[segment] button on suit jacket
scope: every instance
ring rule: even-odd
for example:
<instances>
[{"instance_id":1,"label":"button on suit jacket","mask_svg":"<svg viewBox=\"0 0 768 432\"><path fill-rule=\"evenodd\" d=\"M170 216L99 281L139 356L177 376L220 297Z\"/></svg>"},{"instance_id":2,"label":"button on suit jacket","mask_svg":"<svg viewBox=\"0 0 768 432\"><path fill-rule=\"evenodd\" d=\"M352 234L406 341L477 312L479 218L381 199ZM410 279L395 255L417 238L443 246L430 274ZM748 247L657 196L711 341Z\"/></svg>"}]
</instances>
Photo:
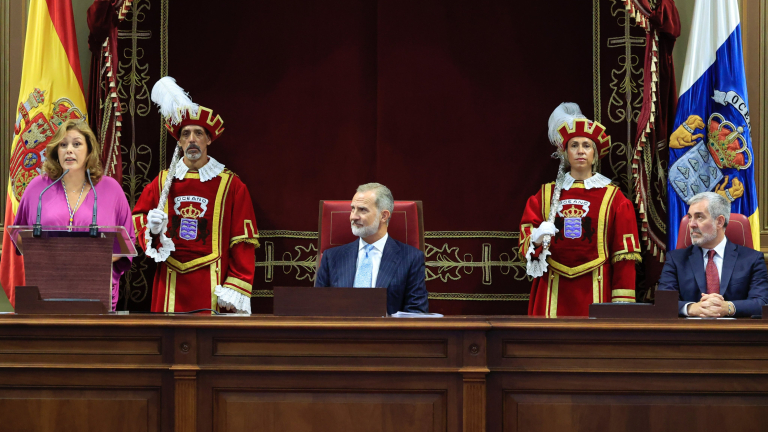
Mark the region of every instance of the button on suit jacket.
<instances>
[{"instance_id":1,"label":"button on suit jacket","mask_svg":"<svg viewBox=\"0 0 768 432\"><path fill-rule=\"evenodd\" d=\"M387 312L392 314L398 311L411 312L428 312L428 300L425 282L425 260L424 253L418 249L395 240L389 236L383 251L376 282L376 287L387 288ZM316 276L315 287L353 287L356 272L359 247L359 239L351 243L326 250L321 259L321 264Z\"/></svg>"},{"instance_id":2,"label":"button on suit jacket","mask_svg":"<svg viewBox=\"0 0 768 432\"><path fill-rule=\"evenodd\" d=\"M733 302L736 309L736 316L762 315L762 306L768 302L768 272L762 253L727 241L724 252L720 284L720 293L725 300ZM701 294L707 292L703 250L698 246L693 245L686 248L669 251L659 282L658 290L675 290L679 292L679 311L681 316L686 303L697 302L701 299Z\"/></svg>"}]
</instances>

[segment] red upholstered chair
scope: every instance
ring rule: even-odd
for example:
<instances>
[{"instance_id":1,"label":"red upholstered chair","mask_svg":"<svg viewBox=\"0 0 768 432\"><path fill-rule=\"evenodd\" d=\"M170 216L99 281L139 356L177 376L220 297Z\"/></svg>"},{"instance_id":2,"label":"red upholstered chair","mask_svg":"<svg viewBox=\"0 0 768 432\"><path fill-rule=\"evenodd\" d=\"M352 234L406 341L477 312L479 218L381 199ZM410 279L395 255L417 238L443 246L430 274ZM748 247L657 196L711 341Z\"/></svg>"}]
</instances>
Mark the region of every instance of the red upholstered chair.
<instances>
[{"instance_id":1,"label":"red upholstered chair","mask_svg":"<svg viewBox=\"0 0 768 432\"><path fill-rule=\"evenodd\" d=\"M726 228L725 234L729 241L749 248L753 248L753 241L750 223L747 217L741 214L731 212L728 225ZM688 247L692 244L691 239L690 232L688 228L688 216L686 215L682 220L679 227L678 239L676 249Z\"/></svg>"},{"instance_id":2,"label":"red upholstered chair","mask_svg":"<svg viewBox=\"0 0 768 432\"><path fill-rule=\"evenodd\" d=\"M319 208L318 268L324 251L330 248L343 245L354 241L357 237L352 233L349 219L351 206L351 201L325 201L321 200ZM415 247L423 251L425 251L422 201L395 201L393 213L388 228L388 234L398 241Z\"/></svg>"}]
</instances>

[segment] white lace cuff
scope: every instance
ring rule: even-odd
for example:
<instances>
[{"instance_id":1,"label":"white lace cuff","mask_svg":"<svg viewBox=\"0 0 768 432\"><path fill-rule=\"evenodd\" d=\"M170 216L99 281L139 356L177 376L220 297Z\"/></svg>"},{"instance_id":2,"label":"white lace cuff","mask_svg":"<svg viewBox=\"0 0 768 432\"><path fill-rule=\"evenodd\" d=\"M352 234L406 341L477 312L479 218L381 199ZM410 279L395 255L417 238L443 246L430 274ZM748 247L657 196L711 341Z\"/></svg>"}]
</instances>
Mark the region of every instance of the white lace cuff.
<instances>
[{"instance_id":1,"label":"white lace cuff","mask_svg":"<svg viewBox=\"0 0 768 432\"><path fill-rule=\"evenodd\" d=\"M172 240L164 235L167 231L167 226L163 226L162 231L159 236L160 245L156 250L152 245L152 236L149 227L146 228L145 233L145 237L147 248L145 252L146 256L153 258L155 262L164 262L169 257L171 252L175 251L175 245Z\"/></svg>"},{"instance_id":2,"label":"white lace cuff","mask_svg":"<svg viewBox=\"0 0 768 432\"><path fill-rule=\"evenodd\" d=\"M236 313L251 315L251 307L250 298L247 296L230 288L217 285L214 290L214 294L218 296L218 305L223 308L235 308Z\"/></svg>"},{"instance_id":3,"label":"white lace cuff","mask_svg":"<svg viewBox=\"0 0 768 432\"><path fill-rule=\"evenodd\" d=\"M535 247L532 240L526 253L527 267L527 274L533 277L542 277L547 270L549 264L545 261L547 256L551 255L550 249L543 249L537 258L532 259L532 255L535 251Z\"/></svg>"}]
</instances>

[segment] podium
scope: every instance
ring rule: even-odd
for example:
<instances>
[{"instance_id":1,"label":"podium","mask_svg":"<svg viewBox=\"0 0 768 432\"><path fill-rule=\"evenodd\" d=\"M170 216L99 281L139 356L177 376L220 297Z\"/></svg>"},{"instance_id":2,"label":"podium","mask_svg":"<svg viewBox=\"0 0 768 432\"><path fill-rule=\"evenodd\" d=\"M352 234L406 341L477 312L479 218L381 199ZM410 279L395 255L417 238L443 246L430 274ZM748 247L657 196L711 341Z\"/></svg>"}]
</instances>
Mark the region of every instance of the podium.
<instances>
[{"instance_id":1,"label":"podium","mask_svg":"<svg viewBox=\"0 0 768 432\"><path fill-rule=\"evenodd\" d=\"M26 286L16 287L16 313L35 314L65 313L70 314L90 314L111 312L112 298L112 257L132 257L138 254L124 226L99 226L97 237L89 237L89 226L43 226L41 237L33 237L33 226L12 226L6 227L18 252L24 256Z\"/></svg>"}]
</instances>

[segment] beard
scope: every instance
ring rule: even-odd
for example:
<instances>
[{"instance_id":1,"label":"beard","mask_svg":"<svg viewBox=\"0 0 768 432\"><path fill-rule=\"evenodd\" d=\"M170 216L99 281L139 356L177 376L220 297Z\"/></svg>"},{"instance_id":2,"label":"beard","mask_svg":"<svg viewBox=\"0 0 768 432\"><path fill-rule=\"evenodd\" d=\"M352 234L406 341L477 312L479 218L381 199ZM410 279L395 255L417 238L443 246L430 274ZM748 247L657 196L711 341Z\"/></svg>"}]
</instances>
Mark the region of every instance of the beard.
<instances>
[{"instance_id":1,"label":"beard","mask_svg":"<svg viewBox=\"0 0 768 432\"><path fill-rule=\"evenodd\" d=\"M378 213L374 221L370 225L364 226L357 226L353 223L351 223L351 228L354 235L363 238L368 237L374 234L378 231L379 226L381 217L381 213Z\"/></svg>"},{"instance_id":2,"label":"beard","mask_svg":"<svg viewBox=\"0 0 768 432\"><path fill-rule=\"evenodd\" d=\"M717 238L717 232L709 233L704 233L698 229L693 229L691 233L691 240L694 245L699 246L708 243ZM697 233L701 235L698 239L693 239L693 233Z\"/></svg>"},{"instance_id":3,"label":"beard","mask_svg":"<svg viewBox=\"0 0 768 432\"><path fill-rule=\"evenodd\" d=\"M194 161L199 159L202 155L202 153L200 147L195 144L190 144L188 148L186 149L185 154L186 158L191 161ZM198 151L195 153L190 153L190 150L194 150L193 149Z\"/></svg>"}]
</instances>

